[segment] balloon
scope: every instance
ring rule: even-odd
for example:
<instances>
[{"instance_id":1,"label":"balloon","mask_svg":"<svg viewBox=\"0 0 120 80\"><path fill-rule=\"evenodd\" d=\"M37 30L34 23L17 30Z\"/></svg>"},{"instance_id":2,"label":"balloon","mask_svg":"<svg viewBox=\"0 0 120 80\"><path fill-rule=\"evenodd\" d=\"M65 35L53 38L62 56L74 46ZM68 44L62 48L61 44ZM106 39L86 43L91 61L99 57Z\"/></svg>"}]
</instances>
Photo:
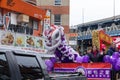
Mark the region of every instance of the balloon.
<instances>
[{"instance_id":1,"label":"balloon","mask_svg":"<svg viewBox=\"0 0 120 80\"><path fill-rule=\"evenodd\" d=\"M79 56L76 58L76 62L81 63L82 63L83 59L83 57Z\"/></svg>"},{"instance_id":2,"label":"balloon","mask_svg":"<svg viewBox=\"0 0 120 80\"><path fill-rule=\"evenodd\" d=\"M114 52L112 56L113 57L118 59L120 56L119 52Z\"/></svg>"},{"instance_id":3,"label":"balloon","mask_svg":"<svg viewBox=\"0 0 120 80\"><path fill-rule=\"evenodd\" d=\"M113 66L114 67L117 61L117 59L112 56L110 58L110 62Z\"/></svg>"},{"instance_id":4,"label":"balloon","mask_svg":"<svg viewBox=\"0 0 120 80\"><path fill-rule=\"evenodd\" d=\"M52 68L53 66L53 64L51 60L45 60L45 64L48 65L46 66Z\"/></svg>"},{"instance_id":5,"label":"balloon","mask_svg":"<svg viewBox=\"0 0 120 80\"><path fill-rule=\"evenodd\" d=\"M57 59L54 57L50 58L50 60L51 60L53 64L57 62Z\"/></svg>"},{"instance_id":6,"label":"balloon","mask_svg":"<svg viewBox=\"0 0 120 80\"><path fill-rule=\"evenodd\" d=\"M47 67L47 71L52 71L52 68L51 67Z\"/></svg>"},{"instance_id":7,"label":"balloon","mask_svg":"<svg viewBox=\"0 0 120 80\"><path fill-rule=\"evenodd\" d=\"M83 62L87 63L88 61L89 63L89 56L87 55L86 54L83 58Z\"/></svg>"},{"instance_id":8,"label":"balloon","mask_svg":"<svg viewBox=\"0 0 120 80\"><path fill-rule=\"evenodd\" d=\"M105 55L103 59L105 63L106 62L110 62L110 56L109 55Z\"/></svg>"},{"instance_id":9,"label":"balloon","mask_svg":"<svg viewBox=\"0 0 120 80\"><path fill-rule=\"evenodd\" d=\"M120 58L118 58L116 64L114 68L117 72L118 71L120 70Z\"/></svg>"}]
</instances>

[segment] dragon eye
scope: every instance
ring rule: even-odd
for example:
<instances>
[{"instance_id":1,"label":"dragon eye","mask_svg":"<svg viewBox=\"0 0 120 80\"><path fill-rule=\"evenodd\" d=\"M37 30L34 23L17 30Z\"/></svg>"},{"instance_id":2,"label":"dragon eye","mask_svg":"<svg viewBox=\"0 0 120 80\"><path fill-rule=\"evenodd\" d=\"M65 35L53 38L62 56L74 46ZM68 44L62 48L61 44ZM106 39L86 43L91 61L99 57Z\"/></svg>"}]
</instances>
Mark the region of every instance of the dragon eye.
<instances>
[{"instance_id":1,"label":"dragon eye","mask_svg":"<svg viewBox=\"0 0 120 80\"><path fill-rule=\"evenodd\" d=\"M59 37L59 32L55 34L55 39Z\"/></svg>"}]
</instances>

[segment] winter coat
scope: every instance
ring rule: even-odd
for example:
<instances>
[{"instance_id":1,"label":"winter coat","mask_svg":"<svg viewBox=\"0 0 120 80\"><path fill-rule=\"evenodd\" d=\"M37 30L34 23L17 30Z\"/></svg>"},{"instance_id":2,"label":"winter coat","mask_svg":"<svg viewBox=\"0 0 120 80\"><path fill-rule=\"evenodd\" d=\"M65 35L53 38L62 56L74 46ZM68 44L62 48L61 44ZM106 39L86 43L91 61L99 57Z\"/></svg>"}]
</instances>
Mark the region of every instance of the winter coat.
<instances>
[{"instance_id":1,"label":"winter coat","mask_svg":"<svg viewBox=\"0 0 120 80\"><path fill-rule=\"evenodd\" d=\"M96 56L92 53L90 53L88 54L90 61L95 62L100 62L100 56L101 56L99 52L97 52Z\"/></svg>"},{"instance_id":2,"label":"winter coat","mask_svg":"<svg viewBox=\"0 0 120 80\"><path fill-rule=\"evenodd\" d=\"M111 47L111 48L108 49L107 54L107 55L112 56L112 55L115 51L115 49Z\"/></svg>"}]
</instances>

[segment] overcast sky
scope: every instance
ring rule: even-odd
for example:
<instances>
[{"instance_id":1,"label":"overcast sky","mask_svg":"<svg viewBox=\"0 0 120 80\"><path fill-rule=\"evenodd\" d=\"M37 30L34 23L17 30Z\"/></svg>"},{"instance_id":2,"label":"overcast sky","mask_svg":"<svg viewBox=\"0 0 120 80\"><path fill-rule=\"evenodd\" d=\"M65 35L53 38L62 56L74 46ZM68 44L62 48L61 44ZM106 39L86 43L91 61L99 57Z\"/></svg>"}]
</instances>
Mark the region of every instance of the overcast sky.
<instances>
[{"instance_id":1,"label":"overcast sky","mask_svg":"<svg viewBox=\"0 0 120 80\"><path fill-rule=\"evenodd\" d=\"M70 26L79 24L92 21L101 19L109 17L112 17L114 15L113 12L114 12L113 9L113 4L114 0L70 0ZM120 15L120 0L115 0L115 11L115 15ZM83 16L84 13L84 18Z\"/></svg>"}]
</instances>

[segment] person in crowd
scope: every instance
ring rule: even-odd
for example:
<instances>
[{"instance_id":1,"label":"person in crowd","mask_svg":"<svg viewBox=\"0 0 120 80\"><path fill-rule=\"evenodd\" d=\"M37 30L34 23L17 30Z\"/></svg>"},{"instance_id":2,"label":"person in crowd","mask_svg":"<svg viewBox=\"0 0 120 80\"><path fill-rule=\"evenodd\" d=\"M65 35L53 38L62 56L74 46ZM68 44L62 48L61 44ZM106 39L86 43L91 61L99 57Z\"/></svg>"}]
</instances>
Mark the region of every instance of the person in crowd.
<instances>
[{"instance_id":1,"label":"person in crowd","mask_svg":"<svg viewBox=\"0 0 120 80\"><path fill-rule=\"evenodd\" d=\"M110 47L107 52L107 55L112 56L112 54L116 51L116 47L115 43L112 43Z\"/></svg>"},{"instance_id":2,"label":"person in crowd","mask_svg":"<svg viewBox=\"0 0 120 80\"><path fill-rule=\"evenodd\" d=\"M100 62L100 58L99 60L100 56L100 53L97 47L98 46L93 45L95 46L92 46L92 50L91 53L89 53L90 62L92 63L93 62Z\"/></svg>"},{"instance_id":3,"label":"person in crowd","mask_svg":"<svg viewBox=\"0 0 120 80\"><path fill-rule=\"evenodd\" d=\"M106 49L104 48L103 47L100 53L99 61L101 62L105 62L104 61L103 59L106 54Z\"/></svg>"},{"instance_id":4,"label":"person in crowd","mask_svg":"<svg viewBox=\"0 0 120 80\"><path fill-rule=\"evenodd\" d=\"M88 47L87 49L86 56L87 54L90 58L90 55L92 51L92 47Z\"/></svg>"},{"instance_id":5,"label":"person in crowd","mask_svg":"<svg viewBox=\"0 0 120 80\"><path fill-rule=\"evenodd\" d=\"M81 47L79 46L77 46L77 49L76 49L80 56L82 56L81 49Z\"/></svg>"},{"instance_id":6,"label":"person in crowd","mask_svg":"<svg viewBox=\"0 0 120 80\"><path fill-rule=\"evenodd\" d=\"M87 50L87 54L89 55L92 51L92 47L88 47Z\"/></svg>"},{"instance_id":7,"label":"person in crowd","mask_svg":"<svg viewBox=\"0 0 120 80\"><path fill-rule=\"evenodd\" d=\"M107 52L107 55L112 56L114 52L117 52L118 50L115 44L116 43L112 43L110 47ZM113 69L111 69L111 80L117 80L118 72Z\"/></svg>"}]
</instances>

